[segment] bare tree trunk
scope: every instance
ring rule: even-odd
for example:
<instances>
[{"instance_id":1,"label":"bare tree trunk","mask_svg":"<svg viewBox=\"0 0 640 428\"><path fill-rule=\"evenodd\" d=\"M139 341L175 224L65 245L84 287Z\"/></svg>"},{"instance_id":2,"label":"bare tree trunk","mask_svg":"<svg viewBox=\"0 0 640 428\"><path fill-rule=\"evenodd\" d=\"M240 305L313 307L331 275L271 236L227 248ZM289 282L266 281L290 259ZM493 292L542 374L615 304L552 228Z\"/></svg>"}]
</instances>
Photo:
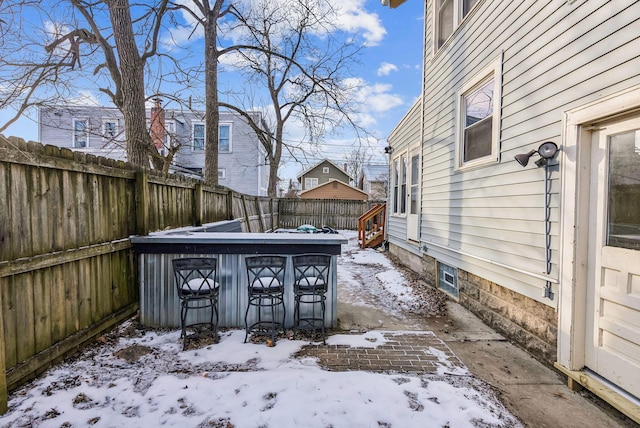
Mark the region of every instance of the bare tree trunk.
<instances>
[{"instance_id":1,"label":"bare tree trunk","mask_svg":"<svg viewBox=\"0 0 640 428\"><path fill-rule=\"evenodd\" d=\"M204 181L211 185L218 185L218 155L219 151L218 142L218 135L219 115L217 73L218 69L217 32L217 20L222 2L218 1L213 10L206 10L207 16L204 23L205 31L205 91L206 95L205 108L205 152Z\"/></svg>"},{"instance_id":2,"label":"bare tree trunk","mask_svg":"<svg viewBox=\"0 0 640 428\"><path fill-rule=\"evenodd\" d=\"M144 63L138 51L134 35L128 0L108 0L107 4L109 8L114 37L119 59L122 78L122 104L120 108L124 116L125 132L127 140L127 155L128 161L136 165L149 166L149 157L152 153L152 142L146 127L146 118L144 84Z\"/></svg>"}]
</instances>

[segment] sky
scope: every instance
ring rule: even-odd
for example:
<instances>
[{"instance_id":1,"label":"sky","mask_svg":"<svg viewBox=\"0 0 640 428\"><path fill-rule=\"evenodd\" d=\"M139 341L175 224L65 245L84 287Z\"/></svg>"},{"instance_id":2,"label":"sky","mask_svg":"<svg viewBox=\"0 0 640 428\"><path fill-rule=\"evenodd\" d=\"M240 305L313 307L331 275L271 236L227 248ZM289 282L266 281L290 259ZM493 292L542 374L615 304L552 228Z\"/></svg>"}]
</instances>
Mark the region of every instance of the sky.
<instances>
[{"instance_id":1,"label":"sky","mask_svg":"<svg viewBox=\"0 0 640 428\"><path fill-rule=\"evenodd\" d=\"M308 341L279 338L275 347L268 347L262 342L244 342L244 331L235 329L220 332L220 343L182 351L179 330L133 331L128 321L119 328L122 333L104 337L71 359L52 368L35 380L10 395L8 412L0 418L0 426L11 428L27 426L39 428L69 426L118 427L155 427L160 426L245 428L266 427L335 427L518 427L522 426L491 393L491 387L474 378L465 367L453 366L441 350L428 348L438 361L437 373L425 375L376 373L365 371L329 371L322 369L315 358L294 356ZM405 278L380 251L358 248L356 231L340 231L349 240L338 259L338 283L354 290L372 286L357 272L366 265L377 265L376 279L393 299L383 304L393 306L411 306L417 299ZM326 344L374 349L387 343L383 330L373 330L363 333L330 335ZM130 347L145 347L150 351L131 363L117 356Z\"/></svg>"},{"instance_id":2,"label":"sky","mask_svg":"<svg viewBox=\"0 0 640 428\"><path fill-rule=\"evenodd\" d=\"M374 135L375 140L370 143L371 148L370 153L372 163L385 163L384 149L386 145L386 138L417 99L421 91L421 73L423 22L423 12L424 2L416 0L409 0L397 9L382 6L379 0L343 0L339 2L345 11L339 21L340 28L358 33L366 42L367 46L360 58L360 63L353 67L350 78L361 80L364 85L359 94L359 100L362 107L361 124ZM344 155L354 149L354 138L347 134L337 138L326 139L320 154L308 154L304 164L295 163L283 165L281 177L288 178L296 175L326 157L340 165L344 160ZM22 119L5 131L4 136L17 136L29 140L38 141L37 127L33 121L37 119L33 116ZM83 93L96 98L101 97L94 88L88 87L81 89ZM0 123L4 123L9 116L9 112L0 110ZM290 138L295 138L296 130L290 130Z\"/></svg>"}]
</instances>

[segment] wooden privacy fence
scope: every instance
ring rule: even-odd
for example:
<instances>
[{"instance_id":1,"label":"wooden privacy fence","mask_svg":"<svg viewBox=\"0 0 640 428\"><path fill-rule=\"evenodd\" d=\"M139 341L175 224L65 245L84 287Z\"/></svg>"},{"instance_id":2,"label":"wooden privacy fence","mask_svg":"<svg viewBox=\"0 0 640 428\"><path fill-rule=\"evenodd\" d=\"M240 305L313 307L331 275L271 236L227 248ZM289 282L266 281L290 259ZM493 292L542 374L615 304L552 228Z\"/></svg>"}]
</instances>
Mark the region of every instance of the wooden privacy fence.
<instances>
[{"instance_id":1,"label":"wooden privacy fence","mask_svg":"<svg viewBox=\"0 0 640 428\"><path fill-rule=\"evenodd\" d=\"M279 227L295 228L303 224L356 230L358 219L374 202L328 200L274 199L240 194L223 187L211 187L196 179L165 174L117 161L14 138L7 139L0 135L0 351L0 414L7 410L7 393L42 372L50 365L76 351L80 346L134 314L139 308L139 291L137 266L130 239L131 235L145 235L153 231L231 220L240 221L244 232L265 232Z\"/></svg>"},{"instance_id":2,"label":"wooden privacy fence","mask_svg":"<svg viewBox=\"0 0 640 428\"><path fill-rule=\"evenodd\" d=\"M79 346L137 312L139 305L139 293L135 260L129 236L153 231L233 219L241 220L244 231L265 231L277 226L278 201L239 194L222 187L210 187L197 180L159 173L112 160L12 138L8 140L0 135L0 334L0 411L6 411L7 392L44 371L48 366L75 351Z\"/></svg>"},{"instance_id":3,"label":"wooden privacy fence","mask_svg":"<svg viewBox=\"0 0 640 428\"><path fill-rule=\"evenodd\" d=\"M307 199L288 198L279 200L279 227L284 228L295 228L304 224L309 224L319 228L323 226L328 226L335 229L353 230L357 230L358 222L358 218L372 207L381 202L373 201L349 200L321 199Z\"/></svg>"}]
</instances>

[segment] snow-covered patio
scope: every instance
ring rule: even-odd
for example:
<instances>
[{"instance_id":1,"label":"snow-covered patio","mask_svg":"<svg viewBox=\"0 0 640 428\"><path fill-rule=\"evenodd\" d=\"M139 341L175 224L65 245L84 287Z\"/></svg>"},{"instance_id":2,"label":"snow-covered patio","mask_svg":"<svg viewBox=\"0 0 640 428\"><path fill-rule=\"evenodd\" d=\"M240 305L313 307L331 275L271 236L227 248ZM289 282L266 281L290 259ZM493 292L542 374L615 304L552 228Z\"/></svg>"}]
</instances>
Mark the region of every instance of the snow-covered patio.
<instances>
[{"instance_id":1,"label":"snow-covered patio","mask_svg":"<svg viewBox=\"0 0 640 428\"><path fill-rule=\"evenodd\" d=\"M142 328L132 319L113 332L102 337L71 360L57 366L10 396L8 413L0 418L0 425L11 427L61 427L84 426L109 427L138 426L227 427L455 427L521 426L497 399L489 386L470 375L462 364L452 364L453 357L441 349L449 349L442 343L420 352L433 361L434 370L429 373L360 370L330 371L323 367L320 360L304 350L323 346L293 335L280 339L275 347L267 347L263 342L243 343L244 330L221 331L219 342L183 352L178 330L156 331ZM342 234L350 240L339 259L338 272L339 301L354 307L372 305L409 324L434 310L426 299L409 286L410 282L384 254L372 249L362 250L357 247L356 232L346 232ZM342 332L328 337L327 346L343 349L383 349L391 333L378 330ZM440 339L429 333L422 333L436 343Z\"/></svg>"}]
</instances>

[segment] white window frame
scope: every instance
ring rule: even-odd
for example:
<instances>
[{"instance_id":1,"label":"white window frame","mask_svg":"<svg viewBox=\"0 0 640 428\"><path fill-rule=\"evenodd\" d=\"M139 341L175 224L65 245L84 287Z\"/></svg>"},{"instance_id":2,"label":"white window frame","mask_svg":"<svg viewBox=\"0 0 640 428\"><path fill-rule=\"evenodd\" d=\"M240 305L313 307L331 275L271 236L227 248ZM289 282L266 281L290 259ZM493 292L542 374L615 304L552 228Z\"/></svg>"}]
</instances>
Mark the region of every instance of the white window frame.
<instances>
[{"instance_id":1,"label":"white window frame","mask_svg":"<svg viewBox=\"0 0 640 428\"><path fill-rule=\"evenodd\" d=\"M407 191L409 187L408 160L408 151L404 151L393 159L392 176L393 183L391 199L393 204L392 209L392 215L400 217L406 217L407 213Z\"/></svg>"},{"instance_id":2,"label":"white window frame","mask_svg":"<svg viewBox=\"0 0 640 428\"><path fill-rule=\"evenodd\" d=\"M221 180L225 180L226 178L226 169L224 168L219 168L218 171L218 179Z\"/></svg>"},{"instance_id":3,"label":"white window frame","mask_svg":"<svg viewBox=\"0 0 640 428\"><path fill-rule=\"evenodd\" d=\"M172 147L177 144L176 129L176 125L175 120L165 120L165 136L164 143L165 147Z\"/></svg>"},{"instance_id":4,"label":"white window frame","mask_svg":"<svg viewBox=\"0 0 640 428\"><path fill-rule=\"evenodd\" d=\"M219 124L218 145L219 149L219 153L230 153L233 151L232 146L232 123L221 123ZM229 129L229 136L228 141L229 139L229 145L228 150L222 150L220 146L220 131L222 127L228 127Z\"/></svg>"},{"instance_id":5,"label":"white window frame","mask_svg":"<svg viewBox=\"0 0 640 428\"><path fill-rule=\"evenodd\" d=\"M460 87L456 94L456 123L455 146L455 170L464 170L494 164L500 162L500 127L501 117L500 117L502 97L502 54L493 61L479 73ZM486 83L493 78L493 101L492 120L491 143L491 153L486 156L465 162L464 159L464 134L466 127L465 97Z\"/></svg>"},{"instance_id":6,"label":"white window frame","mask_svg":"<svg viewBox=\"0 0 640 428\"><path fill-rule=\"evenodd\" d=\"M79 117L77 118L73 118L72 123L72 128L73 148L89 148L89 121L88 117ZM85 146L78 146L77 142L77 138L76 125L77 122L84 122L85 124L84 134L85 140Z\"/></svg>"},{"instance_id":7,"label":"white window frame","mask_svg":"<svg viewBox=\"0 0 640 428\"><path fill-rule=\"evenodd\" d=\"M438 37L440 30L440 22L439 18L440 6L440 0L433 0L433 38L433 51L435 55L441 48L447 44L447 43L456 32L457 28L459 28L467 17L471 15L473 12L483 0L476 0L475 4L470 9L466 14L463 14L463 6L464 0L446 0L453 3L453 15L452 30L448 37L439 44Z\"/></svg>"},{"instance_id":8,"label":"white window frame","mask_svg":"<svg viewBox=\"0 0 640 428\"><path fill-rule=\"evenodd\" d=\"M102 127L101 125L103 138L109 140L115 140L119 132L119 122L117 118L104 118L106 119L102 119ZM107 128L107 125L111 123L114 123L113 134L109 135Z\"/></svg>"},{"instance_id":9,"label":"white window frame","mask_svg":"<svg viewBox=\"0 0 640 428\"><path fill-rule=\"evenodd\" d=\"M191 147L192 151L203 151L205 150L206 140L206 127L204 122L202 121L193 121L191 125ZM199 147L196 147L195 140L195 132L196 126L200 126L200 124L203 128L203 137L202 147L198 146Z\"/></svg>"},{"instance_id":10,"label":"white window frame","mask_svg":"<svg viewBox=\"0 0 640 428\"><path fill-rule=\"evenodd\" d=\"M329 174L329 167L323 167L322 171L324 175L325 174Z\"/></svg>"},{"instance_id":11,"label":"white window frame","mask_svg":"<svg viewBox=\"0 0 640 428\"><path fill-rule=\"evenodd\" d=\"M305 190L307 190L318 186L318 178L316 177L306 177L305 180Z\"/></svg>"}]
</instances>

